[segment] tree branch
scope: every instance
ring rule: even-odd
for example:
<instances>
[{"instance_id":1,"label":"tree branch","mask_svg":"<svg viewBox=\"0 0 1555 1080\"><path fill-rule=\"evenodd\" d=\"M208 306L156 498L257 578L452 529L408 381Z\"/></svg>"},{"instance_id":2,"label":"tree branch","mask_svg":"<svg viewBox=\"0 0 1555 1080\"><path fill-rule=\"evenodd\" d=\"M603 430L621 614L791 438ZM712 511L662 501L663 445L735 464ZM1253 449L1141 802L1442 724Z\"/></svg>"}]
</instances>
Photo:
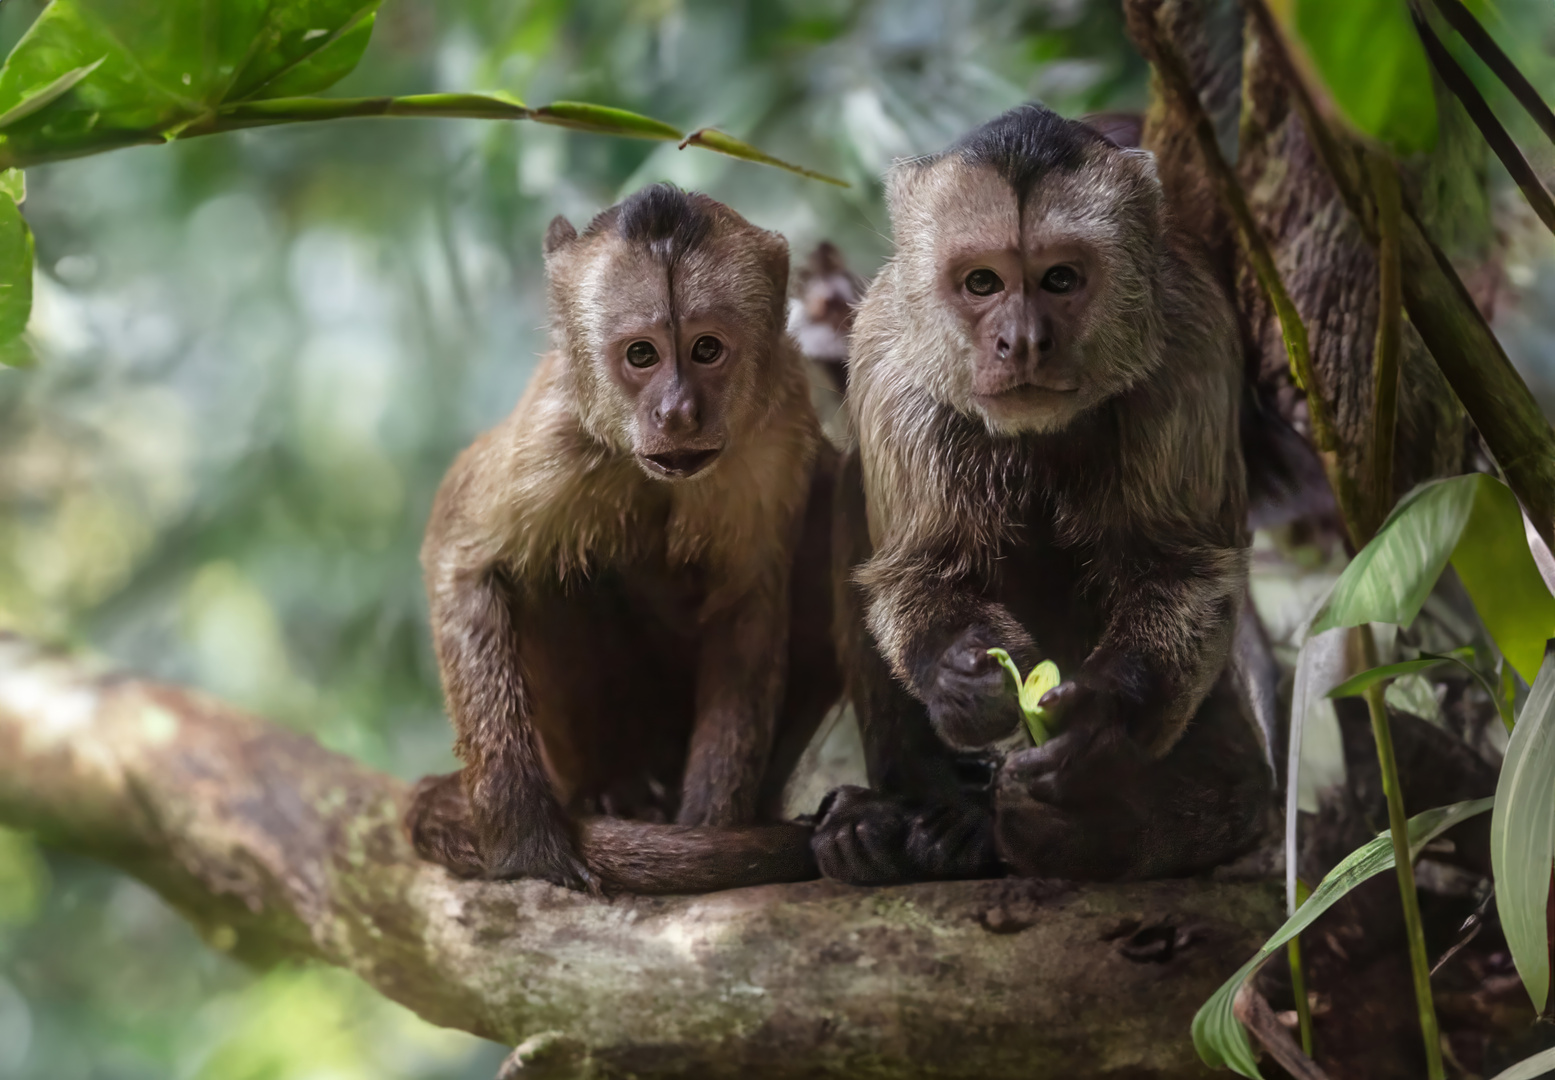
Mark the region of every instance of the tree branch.
<instances>
[{"instance_id":1,"label":"tree branch","mask_svg":"<svg viewBox=\"0 0 1555 1080\"><path fill-rule=\"evenodd\" d=\"M591 898L536 882L462 882L415 858L398 822L406 785L325 750L308 738L189 691L109 674L0 635L0 821L34 831L44 842L102 858L147 882L189 917L213 944L254 963L309 957L351 969L376 988L431 1021L511 1044L529 1040L515 1077L565 1065L569 1074L751 1076L1202 1077L1189 1037L1192 1012L1280 921L1279 897L1271 885L1193 880L1079 888L1061 883L1005 880L862 889L821 881L695 896Z\"/></svg>"}]
</instances>

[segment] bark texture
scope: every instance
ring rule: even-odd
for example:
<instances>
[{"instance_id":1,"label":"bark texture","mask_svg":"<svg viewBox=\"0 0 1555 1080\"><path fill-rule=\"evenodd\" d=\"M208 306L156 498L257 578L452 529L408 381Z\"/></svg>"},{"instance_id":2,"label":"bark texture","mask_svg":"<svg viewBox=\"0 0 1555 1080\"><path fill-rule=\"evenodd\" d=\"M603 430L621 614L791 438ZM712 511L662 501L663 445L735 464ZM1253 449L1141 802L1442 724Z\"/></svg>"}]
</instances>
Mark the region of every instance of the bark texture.
<instances>
[{"instance_id":1,"label":"bark texture","mask_svg":"<svg viewBox=\"0 0 1555 1080\"><path fill-rule=\"evenodd\" d=\"M323 749L311 739L192 692L106 673L13 637L0 637L0 822L32 830L49 844L100 857L145 880L196 923L211 943L254 963L309 957L345 967L430 1021L522 1047L503 1072L510 1076L897 1076L1178 1078L1210 1075L1193 1054L1188 1025L1198 1006L1280 923L1280 898L1267 884L1192 880L1081 888L1056 882L1003 880L864 889L817 881L688 897L590 897L538 882L464 882L416 859L399 825L406 785Z\"/></svg>"}]
</instances>

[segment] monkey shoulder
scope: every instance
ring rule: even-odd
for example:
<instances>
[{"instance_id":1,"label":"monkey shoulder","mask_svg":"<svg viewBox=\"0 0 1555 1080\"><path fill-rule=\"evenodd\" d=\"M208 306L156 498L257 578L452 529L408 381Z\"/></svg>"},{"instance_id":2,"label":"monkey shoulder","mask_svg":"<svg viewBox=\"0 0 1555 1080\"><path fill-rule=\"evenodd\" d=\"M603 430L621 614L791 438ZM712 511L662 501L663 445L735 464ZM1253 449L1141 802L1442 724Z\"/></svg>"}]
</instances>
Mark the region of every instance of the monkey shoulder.
<instances>
[{"instance_id":1,"label":"monkey shoulder","mask_svg":"<svg viewBox=\"0 0 1555 1080\"><path fill-rule=\"evenodd\" d=\"M668 511L668 498L652 488L630 457L592 437L544 362L518 405L504 421L481 435L457 457L440 485L423 545L422 560L429 575L502 563L521 578L563 577L629 558L635 548L651 542Z\"/></svg>"}]
</instances>

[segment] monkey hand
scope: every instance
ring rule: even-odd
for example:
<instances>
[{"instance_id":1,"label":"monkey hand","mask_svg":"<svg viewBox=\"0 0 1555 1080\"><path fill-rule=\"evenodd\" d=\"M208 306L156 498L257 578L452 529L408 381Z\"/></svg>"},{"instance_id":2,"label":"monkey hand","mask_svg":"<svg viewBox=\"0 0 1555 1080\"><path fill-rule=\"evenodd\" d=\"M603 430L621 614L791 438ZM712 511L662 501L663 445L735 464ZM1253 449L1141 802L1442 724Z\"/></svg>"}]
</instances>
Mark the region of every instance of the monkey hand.
<instances>
[{"instance_id":1,"label":"monkey hand","mask_svg":"<svg viewBox=\"0 0 1555 1080\"><path fill-rule=\"evenodd\" d=\"M1036 651L1030 641L1009 642L987 625L973 625L962 631L938 657L919 688L936 733L948 745L957 749L976 749L995 743L1019 730L1023 722L1019 701L1007 691L1004 668L987 653L990 648L1004 646L1021 665Z\"/></svg>"},{"instance_id":2,"label":"monkey hand","mask_svg":"<svg viewBox=\"0 0 1555 1080\"><path fill-rule=\"evenodd\" d=\"M1069 728L1040 746L1019 751L1006 757L995 780L995 837L998 853L1010 872L1024 876L1067 878L1077 880L1107 880L1131 874L1137 838L1147 821L1152 762L1119 725L1079 723Z\"/></svg>"},{"instance_id":3,"label":"monkey hand","mask_svg":"<svg viewBox=\"0 0 1555 1080\"><path fill-rule=\"evenodd\" d=\"M918 806L856 786L843 786L830 793L820 805L811 844L819 868L826 877L856 885L878 885L920 881L996 876L1000 867L994 850L990 816L986 808L968 800Z\"/></svg>"}]
</instances>

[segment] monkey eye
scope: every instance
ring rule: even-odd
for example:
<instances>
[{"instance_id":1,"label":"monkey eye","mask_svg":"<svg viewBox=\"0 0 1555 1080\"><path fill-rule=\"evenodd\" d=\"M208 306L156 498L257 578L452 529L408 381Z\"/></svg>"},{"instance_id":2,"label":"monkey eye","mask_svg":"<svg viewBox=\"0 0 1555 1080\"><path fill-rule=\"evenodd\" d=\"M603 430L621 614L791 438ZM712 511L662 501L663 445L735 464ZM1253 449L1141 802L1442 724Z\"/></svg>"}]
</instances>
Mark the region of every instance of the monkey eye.
<instances>
[{"instance_id":1,"label":"monkey eye","mask_svg":"<svg viewBox=\"0 0 1555 1080\"><path fill-rule=\"evenodd\" d=\"M639 340L628 344L626 351L626 359L631 366L638 368L645 368L653 366L658 360L658 354L653 344L645 340Z\"/></svg>"},{"instance_id":2,"label":"monkey eye","mask_svg":"<svg viewBox=\"0 0 1555 1080\"><path fill-rule=\"evenodd\" d=\"M1003 290L1004 284L997 274L987 268L980 268L972 271L968 274L964 282L964 286L968 292L978 296L988 296Z\"/></svg>"},{"instance_id":3,"label":"monkey eye","mask_svg":"<svg viewBox=\"0 0 1555 1080\"><path fill-rule=\"evenodd\" d=\"M723 343L715 337L708 335L697 338L692 347L692 357L694 361L703 364L711 364L715 362L722 356L724 349Z\"/></svg>"},{"instance_id":4,"label":"monkey eye","mask_svg":"<svg viewBox=\"0 0 1555 1080\"><path fill-rule=\"evenodd\" d=\"M1079 286L1080 280L1078 272L1072 267L1065 265L1059 265L1050 268L1041 280L1041 288L1049 292L1058 294L1067 293Z\"/></svg>"}]
</instances>

